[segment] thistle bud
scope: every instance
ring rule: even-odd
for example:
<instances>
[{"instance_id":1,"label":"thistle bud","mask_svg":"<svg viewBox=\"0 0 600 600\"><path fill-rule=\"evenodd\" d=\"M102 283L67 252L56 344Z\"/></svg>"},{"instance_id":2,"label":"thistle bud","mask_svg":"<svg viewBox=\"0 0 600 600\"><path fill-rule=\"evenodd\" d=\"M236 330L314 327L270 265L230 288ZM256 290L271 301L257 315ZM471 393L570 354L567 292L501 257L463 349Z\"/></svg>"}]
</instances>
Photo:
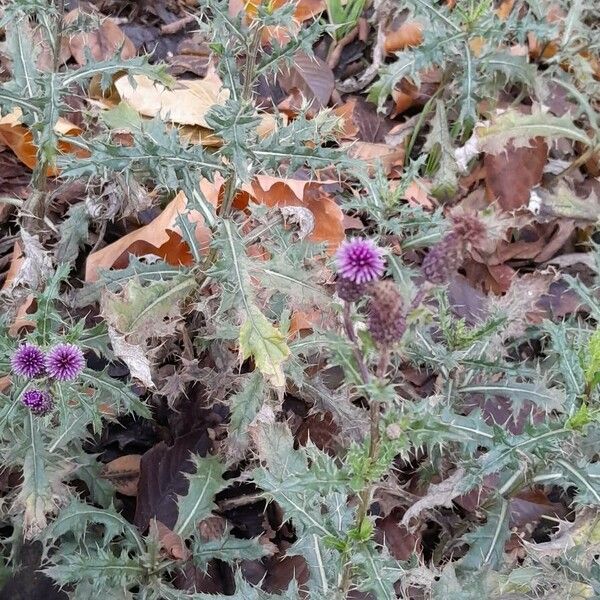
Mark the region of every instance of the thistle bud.
<instances>
[{"instance_id":1,"label":"thistle bud","mask_svg":"<svg viewBox=\"0 0 600 600\"><path fill-rule=\"evenodd\" d=\"M378 282L372 286L369 306L368 329L373 339L380 345L390 345L401 340L406 328L406 320L403 309L403 300L396 285L391 281L386 280Z\"/></svg>"},{"instance_id":2,"label":"thistle bud","mask_svg":"<svg viewBox=\"0 0 600 600\"><path fill-rule=\"evenodd\" d=\"M475 215L459 214L451 217L453 222L452 230L443 237L429 252L422 264L422 271L426 279L432 283L439 284L446 283L462 264L465 257L465 251L472 246L478 246L484 241L486 234L486 228L482 221Z\"/></svg>"},{"instance_id":3,"label":"thistle bud","mask_svg":"<svg viewBox=\"0 0 600 600\"><path fill-rule=\"evenodd\" d=\"M341 299L347 302L355 302L364 296L368 286L368 284L361 284L339 276L336 281L336 292Z\"/></svg>"},{"instance_id":4,"label":"thistle bud","mask_svg":"<svg viewBox=\"0 0 600 600\"><path fill-rule=\"evenodd\" d=\"M422 264L421 268L423 274L428 281L432 283L439 284L445 283L449 280L451 275L461 266L464 258L464 245L462 240L455 232L450 232L429 251Z\"/></svg>"}]
</instances>

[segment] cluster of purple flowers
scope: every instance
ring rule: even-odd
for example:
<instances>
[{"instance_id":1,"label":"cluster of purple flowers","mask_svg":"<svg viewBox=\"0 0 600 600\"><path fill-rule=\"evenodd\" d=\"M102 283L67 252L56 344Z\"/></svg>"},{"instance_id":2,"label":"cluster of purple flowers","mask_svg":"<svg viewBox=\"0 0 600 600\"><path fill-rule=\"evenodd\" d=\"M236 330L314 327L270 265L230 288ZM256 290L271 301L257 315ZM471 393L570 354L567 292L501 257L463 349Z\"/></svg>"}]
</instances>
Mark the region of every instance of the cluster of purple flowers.
<instances>
[{"instance_id":1,"label":"cluster of purple flowers","mask_svg":"<svg viewBox=\"0 0 600 600\"><path fill-rule=\"evenodd\" d=\"M36 345L24 342L14 353L11 360L11 367L14 374L29 379L45 377L58 381L71 381L77 379L85 364L83 352L78 346L68 343L60 343L55 345L46 353ZM22 394L21 402L30 409L33 414L40 415L45 414L52 410L54 402L48 392L38 389L31 389Z\"/></svg>"},{"instance_id":2,"label":"cluster of purple flowers","mask_svg":"<svg viewBox=\"0 0 600 600\"><path fill-rule=\"evenodd\" d=\"M336 264L338 275L336 289L340 298L346 302L355 302L367 294L371 297L369 301L368 328L375 342L382 346L388 346L400 340L406 328L406 322L402 296L393 281L381 281L385 268L383 257L383 252L372 240L356 238L342 244L336 255Z\"/></svg>"}]
</instances>

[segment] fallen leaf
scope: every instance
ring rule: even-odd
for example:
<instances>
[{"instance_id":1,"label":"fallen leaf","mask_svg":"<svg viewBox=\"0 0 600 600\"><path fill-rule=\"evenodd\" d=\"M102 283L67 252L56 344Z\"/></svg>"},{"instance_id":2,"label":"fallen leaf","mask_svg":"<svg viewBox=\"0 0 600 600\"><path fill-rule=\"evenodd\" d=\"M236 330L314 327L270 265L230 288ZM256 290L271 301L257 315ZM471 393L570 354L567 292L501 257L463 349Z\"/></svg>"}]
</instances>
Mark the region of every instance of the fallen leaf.
<instances>
[{"instance_id":1,"label":"fallen leaf","mask_svg":"<svg viewBox=\"0 0 600 600\"><path fill-rule=\"evenodd\" d=\"M376 522L376 538L381 544L385 544L394 558L398 560L408 560L414 553L419 554L421 547L421 537L418 533L410 532L405 525L400 524L400 510L394 509L390 514Z\"/></svg>"},{"instance_id":2,"label":"fallen leaf","mask_svg":"<svg viewBox=\"0 0 600 600\"><path fill-rule=\"evenodd\" d=\"M297 0L294 12L294 20L301 22L313 18L325 10L326 6L325 0ZM260 0L230 0L229 5L229 15L235 16L244 9L247 16L251 18L255 17L261 3L268 4ZM290 0L269 0L268 5L271 11L286 5Z\"/></svg>"},{"instance_id":3,"label":"fallen leaf","mask_svg":"<svg viewBox=\"0 0 600 600\"><path fill-rule=\"evenodd\" d=\"M385 52L389 54L402 50L408 47L412 47L419 46L423 40L423 25L416 21L404 21L397 29L393 29L387 32L385 38Z\"/></svg>"},{"instance_id":4,"label":"fallen leaf","mask_svg":"<svg viewBox=\"0 0 600 600\"><path fill-rule=\"evenodd\" d=\"M159 520L169 528L174 528L178 518L177 497L186 494L190 483L185 475L194 472L194 464L190 459L191 454L206 456L211 444L208 434L205 430L195 430L187 434L176 438L174 443L170 448L163 441L156 445L143 455L140 464L140 475L134 522L141 532L146 530L152 518Z\"/></svg>"},{"instance_id":5,"label":"fallen leaf","mask_svg":"<svg viewBox=\"0 0 600 600\"><path fill-rule=\"evenodd\" d=\"M120 335L115 329L109 326L108 333L114 353L119 358L126 364L130 372L131 377L138 380L147 387L153 388L154 384L152 379L150 363L145 350L140 344L131 344L127 342L125 336Z\"/></svg>"},{"instance_id":6,"label":"fallen leaf","mask_svg":"<svg viewBox=\"0 0 600 600\"><path fill-rule=\"evenodd\" d=\"M310 101L315 108L323 108L327 106L335 87L335 78L332 70L325 62L317 57L312 57L302 52L296 52L292 66L285 69L279 77L279 82L282 88L289 94L295 87Z\"/></svg>"},{"instance_id":7,"label":"fallen leaf","mask_svg":"<svg viewBox=\"0 0 600 600\"><path fill-rule=\"evenodd\" d=\"M204 79L198 80L178 80L173 88L169 89L145 76L141 75L133 76L133 86L131 80L131 76L125 75L117 79L114 84L120 97L144 116L153 117L158 116L164 120L184 125L198 125L209 129L205 116L214 105L223 105L229 96L229 91L223 87L222 83L214 71L210 71Z\"/></svg>"},{"instance_id":8,"label":"fallen leaf","mask_svg":"<svg viewBox=\"0 0 600 600\"><path fill-rule=\"evenodd\" d=\"M430 484L426 495L410 506L406 511L400 524L409 527L411 520L425 510L439 506L451 508L453 499L459 496L465 491L463 487L464 483L465 471L459 467L452 475L438 484Z\"/></svg>"},{"instance_id":9,"label":"fallen leaf","mask_svg":"<svg viewBox=\"0 0 600 600\"><path fill-rule=\"evenodd\" d=\"M377 165L381 164L387 176L391 176L397 166L401 172L404 163L405 151L402 146L391 147L386 144L379 144L357 141L348 146L348 154L353 158L360 160L365 161L369 167L369 171L373 173Z\"/></svg>"},{"instance_id":10,"label":"fallen leaf","mask_svg":"<svg viewBox=\"0 0 600 600\"><path fill-rule=\"evenodd\" d=\"M485 170L486 194L490 202L498 201L500 207L508 211L517 209L529 203L531 190L541 182L544 167L547 159L548 147L543 138L539 137L531 140L531 146L515 148L513 144L509 142L502 154L485 154L484 161Z\"/></svg>"},{"instance_id":11,"label":"fallen leaf","mask_svg":"<svg viewBox=\"0 0 600 600\"><path fill-rule=\"evenodd\" d=\"M155 533L159 543L159 547L163 550L167 557L175 560L186 561L191 557L191 553L186 546L184 541L180 536L170 529L159 520L155 520L151 522L150 528L151 534Z\"/></svg>"},{"instance_id":12,"label":"fallen leaf","mask_svg":"<svg viewBox=\"0 0 600 600\"><path fill-rule=\"evenodd\" d=\"M329 253L333 253L345 238L343 219L343 213L337 204L325 190L325 186L334 182L321 182L278 178L264 175L258 177L251 183L244 186L242 193L237 195L235 205L238 209L246 209L249 200L272 207L297 206L307 208L314 215L314 228L308 239L315 242L327 242Z\"/></svg>"},{"instance_id":13,"label":"fallen leaf","mask_svg":"<svg viewBox=\"0 0 600 600\"><path fill-rule=\"evenodd\" d=\"M176 223L177 217L186 210L187 200L183 192L179 192L158 217L146 225L126 235L102 249L89 255L86 262L85 281L92 282L98 279L100 269L125 268L129 261L129 255L142 256L150 253L159 256L171 265L192 265L193 258L181 236L179 227ZM202 250L207 250L211 235L210 230L205 226L203 216L198 211L190 211L188 215L190 220L196 224L195 236ZM199 185L205 198L216 208L219 190L223 180L216 174L214 184L204 179Z\"/></svg>"},{"instance_id":14,"label":"fallen leaf","mask_svg":"<svg viewBox=\"0 0 600 600\"><path fill-rule=\"evenodd\" d=\"M118 458L104 465L101 472L101 476L112 483L118 492L127 496L136 496L137 492L140 470L140 464L142 456L137 454L130 454Z\"/></svg>"},{"instance_id":15,"label":"fallen leaf","mask_svg":"<svg viewBox=\"0 0 600 600\"><path fill-rule=\"evenodd\" d=\"M30 131L21 124L22 111L18 108L0 118L0 143L10 148L21 162L31 169L35 168L37 161L37 149L33 142L33 137ZM60 116L54 127L54 133L60 136L76 136L82 133L81 129ZM59 139L58 150L63 153L72 152L81 157L86 157L90 153ZM48 177L58 175L58 170L50 165L47 172Z\"/></svg>"},{"instance_id":16,"label":"fallen leaf","mask_svg":"<svg viewBox=\"0 0 600 600\"><path fill-rule=\"evenodd\" d=\"M136 49L133 43L121 30L114 20L110 18L103 18L99 28L93 31L72 33L68 38L70 50L75 60L80 66L89 63L86 53L90 53L94 61L108 60L115 56L119 50L121 59L130 59L136 57ZM77 8L64 15L64 20L66 24L73 23L79 17L86 14Z\"/></svg>"},{"instance_id":17,"label":"fallen leaf","mask_svg":"<svg viewBox=\"0 0 600 600\"><path fill-rule=\"evenodd\" d=\"M35 328L35 322L28 318L29 310L34 304L34 294L28 294L18 308L14 319L9 328L9 334L13 337L17 335L20 329L24 327L29 328ZM20 243L17 239L13 247L10 264L1 290L7 292L14 287L13 283L19 272L25 259Z\"/></svg>"}]
</instances>

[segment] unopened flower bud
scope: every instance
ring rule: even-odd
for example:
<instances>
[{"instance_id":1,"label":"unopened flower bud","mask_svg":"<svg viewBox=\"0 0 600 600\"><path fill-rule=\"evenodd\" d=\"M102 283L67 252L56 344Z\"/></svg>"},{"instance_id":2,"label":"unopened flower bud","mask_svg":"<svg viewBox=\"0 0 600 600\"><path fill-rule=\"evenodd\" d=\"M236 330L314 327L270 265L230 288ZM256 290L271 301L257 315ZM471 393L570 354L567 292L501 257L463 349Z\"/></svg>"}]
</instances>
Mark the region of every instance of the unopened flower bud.
<instances>
[{"instance_id":1,"label":"unopened flower bud","mask_svg":"<svg viewBox=\"0 0 600 600\"><path fill-rule=\"evenodd\" d=\"M368 329L373 339L380 345L390 345L401 340L406 328L406 320L403 308L403 300L397 287L392 281L387 280L378 282L372 286L369 306Z\"/></svg>"}]
</instances>

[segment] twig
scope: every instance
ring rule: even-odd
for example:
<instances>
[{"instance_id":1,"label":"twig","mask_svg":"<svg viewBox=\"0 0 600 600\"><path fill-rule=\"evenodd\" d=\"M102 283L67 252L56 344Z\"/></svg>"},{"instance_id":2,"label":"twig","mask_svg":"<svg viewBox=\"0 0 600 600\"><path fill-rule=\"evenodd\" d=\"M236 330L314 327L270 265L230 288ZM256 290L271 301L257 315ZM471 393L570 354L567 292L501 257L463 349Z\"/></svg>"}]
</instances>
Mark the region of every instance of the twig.
<instances>
[{"instance_id":1,"label":"twig","mask_svg":"<svg viewBox=\"0 0 600 600\"><path fill-rule=\"evenodd\" d=\"M385 0L381 0L375 11L375 16L374 21L378 23L377 37L375 45L373 49L371 65L357 78L353 77L336 84L337 90L342 93L350 93L359 91L363 89L373 81L377 75L385 54L385 34L387 26L392 10L392 3Z\"/></svg>"},{"instance_id":2,"label":"twig","mask_svg":"<svg viewBox=\"0 0 600 600\"><path fill-rule=\"evenodd\" d=\"M170 35L174 34L183 29L189 24L195 21L196 17L193 15L187 15L175 21L161 26L160 30L162 34L166 35Z\"/></svg>"}]
</instances>

